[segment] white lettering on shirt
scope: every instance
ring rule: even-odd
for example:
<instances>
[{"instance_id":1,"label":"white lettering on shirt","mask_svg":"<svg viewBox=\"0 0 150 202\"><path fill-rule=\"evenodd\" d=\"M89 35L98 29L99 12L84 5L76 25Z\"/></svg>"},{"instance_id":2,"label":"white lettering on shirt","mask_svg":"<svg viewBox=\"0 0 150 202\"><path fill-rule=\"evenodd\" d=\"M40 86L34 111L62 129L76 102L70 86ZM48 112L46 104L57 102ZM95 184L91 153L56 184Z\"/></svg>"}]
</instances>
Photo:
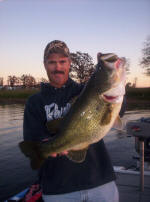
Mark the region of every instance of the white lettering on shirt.
<instances>
[{"instance_id":1,"label":"white lettering on shirt","mask_svg":"<svg viewBox=\"0 0 150 202\"><path fill-rule=\"evenodd\" d=\"M50 121L56 119L61 118L67 114L71 106L70 102L69 104L68 102L65 107L61 107L59 111L58 106L56 103L53 103L49 105L45 105L45 108L44 106L46 113L47 121Z\"/></svg>"}]
</instances>

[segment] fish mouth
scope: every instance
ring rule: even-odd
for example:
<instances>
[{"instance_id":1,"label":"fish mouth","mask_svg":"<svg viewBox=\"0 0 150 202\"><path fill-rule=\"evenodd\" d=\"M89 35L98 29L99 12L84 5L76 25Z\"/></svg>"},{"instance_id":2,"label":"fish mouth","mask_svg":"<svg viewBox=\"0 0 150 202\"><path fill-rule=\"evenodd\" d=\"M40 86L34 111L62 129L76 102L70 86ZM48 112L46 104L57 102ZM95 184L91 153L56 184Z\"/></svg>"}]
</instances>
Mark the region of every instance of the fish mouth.
<instances>
[{"instance_id":1,"label":"fish mouth","mask_svg":"<svg viewBox=\"0 0 150 202\"><path fill-rule=\"evenodd\" d=\"M111 101L112 101L118 98L118 96L113 96L103 95L106 100Z\"/></svg>"},{"instance_id":2,"label":"fish mouth","mask_svg":"<svg viewBox=\"0 0 150 202\"><path fill-rule=\"evenodd\" d=\"M121 103L123 99L123 95L114 96L110 95L103 94L102 97L106 102L111 103Z\"/></svg>"},{"instance_id":3,"label":"fish mouth","mask_svg":"<svg viewBox=\"0 0 150 202\"><path fill-rule=\"evenodd\" d=\"M123 97L125 93L125 87L123 82L120 83L120 84L115 87L112 88L102 94L102 98L107 102L112 103L121 103L123 101Z\"/></svg>"}]
</instances>

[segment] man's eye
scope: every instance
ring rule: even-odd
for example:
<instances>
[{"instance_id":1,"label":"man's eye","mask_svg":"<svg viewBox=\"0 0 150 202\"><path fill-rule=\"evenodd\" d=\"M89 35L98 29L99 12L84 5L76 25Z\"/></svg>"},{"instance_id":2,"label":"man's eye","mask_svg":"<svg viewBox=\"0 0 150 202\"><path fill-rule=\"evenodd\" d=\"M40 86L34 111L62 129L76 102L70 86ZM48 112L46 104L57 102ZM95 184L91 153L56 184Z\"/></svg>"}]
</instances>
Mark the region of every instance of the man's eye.
<instances>
[{"instance_id":1,"label":"man's eye","mask_svg":"<svg viewBox=\"0 0 150 202\"><path fill-rule=\"evenodd\" d=\"M65 60L61 60L60 63L61 64L65 64L67 62Z\"/></svg>"}]
</instances>

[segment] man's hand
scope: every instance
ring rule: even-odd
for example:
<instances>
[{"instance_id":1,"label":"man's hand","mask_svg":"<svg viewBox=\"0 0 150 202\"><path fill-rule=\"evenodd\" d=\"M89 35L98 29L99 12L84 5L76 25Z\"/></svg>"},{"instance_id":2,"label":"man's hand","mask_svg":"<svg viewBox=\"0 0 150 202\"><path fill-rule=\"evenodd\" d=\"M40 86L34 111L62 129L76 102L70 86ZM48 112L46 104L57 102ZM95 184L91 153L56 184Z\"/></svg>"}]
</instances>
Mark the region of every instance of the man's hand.
<instances>
[{"instance_id":1,"label":"man's hand","mask_svg":"<svg viewBox=\"0 0 150 202\"><path fill-rule=\"evenodd\" d=\"M57 155L62 156L63 155L67 155L68 153L68 151L64 151L60 153L54 153L49 156L53 157L57 157ZM47 138L46 138L42 140L42 142L46 142L50 140Z\"/></svg>"},{"instance_id":2,"label":"man's hand","mask_svg":"<svg viewBox=\"0 0 150 202\"><path fill-rule=\"evenodd\" d=\"M57 155L62 156L63 155L67 155L68 153L68 151L64 151L62 152L58 154L59 153L54 153L49 156L53 157L57 157Z\"/></svg>"}]
</instances>

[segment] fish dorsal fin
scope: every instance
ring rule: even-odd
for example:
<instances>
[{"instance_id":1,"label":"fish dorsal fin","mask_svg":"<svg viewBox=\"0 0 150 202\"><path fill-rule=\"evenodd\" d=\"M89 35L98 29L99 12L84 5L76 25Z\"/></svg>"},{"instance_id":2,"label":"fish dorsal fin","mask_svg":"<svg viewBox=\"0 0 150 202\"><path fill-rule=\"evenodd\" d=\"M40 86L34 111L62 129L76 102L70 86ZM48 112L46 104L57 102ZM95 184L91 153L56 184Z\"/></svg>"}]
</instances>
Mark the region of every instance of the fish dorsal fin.
<instances>
[{"instance_id":1,"label":"fish dorsal fin","mask_svg":"<svg viewBox=\"0 0 150 202\"><path fill-rule=\"evenodd\" d=\"M19 146L23 154L28 157L31 157L35 155L36 147L36 142L30 141L23 141L19 143Z\"/></svg>"},{"instance_id":2,"label":"fish dorsal fin","mask_svg":"<svg viewBox=\"0 0 150 202\"><path fill-rule=\"evenodd\" d=\"M87 149L89 148L85 148L81 150L72 151L74 150L69 151L67 155L67 156L69 159L70 160L74 161L72 162L80 163L84 161L86 157Z\"/></svg>"},{"instance_id":3,"label":"fish dorsal fin","mask_svg":"<svg viewBox=\"0 0 150 202\"><path fill-rule=\"evenodd\" d=\"M46 159L41 159L37 158L37 156L34 158L30 158L30 165L33 170L36 170L40 168L43 164L45 160Z\"/></svg>"},{"instance_id":4,"label":"fish dorsal fin","mask_svg":"<svg viewBox=\"0 0 150 202\"><path fill-rule=\"evenodd\" d=\"M100 121L100 125L106 125L110 123L112 117L112 113L111 106L108 105L103 115L101 120Z\"/></svg>"},{"instance_id":5,"label":"fish dorsal fin","mask_svg":"<svg viewBox=\"0 0 150 202\"><path fill-rule=\"evenodd\" d=\"M118 115L114 123L113 128L121 130L123 127L122 121Z\"/></svg>"}]
</instances>

